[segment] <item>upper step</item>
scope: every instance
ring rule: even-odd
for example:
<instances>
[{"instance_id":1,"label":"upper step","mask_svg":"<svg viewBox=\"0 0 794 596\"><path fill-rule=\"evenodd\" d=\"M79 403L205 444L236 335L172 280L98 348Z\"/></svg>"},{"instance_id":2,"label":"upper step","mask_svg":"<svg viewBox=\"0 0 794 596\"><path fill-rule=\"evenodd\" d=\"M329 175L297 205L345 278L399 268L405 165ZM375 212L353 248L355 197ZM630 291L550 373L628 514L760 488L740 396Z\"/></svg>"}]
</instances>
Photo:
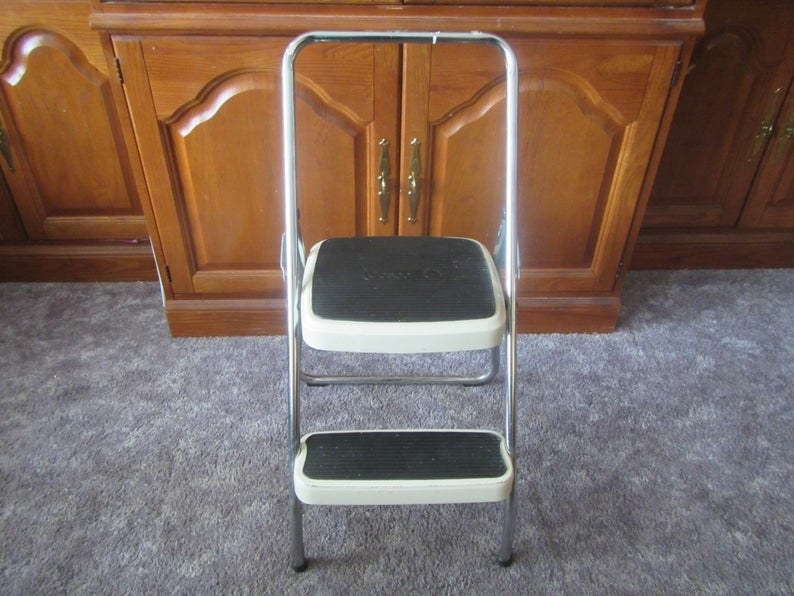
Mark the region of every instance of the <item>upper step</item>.
<instances>
[{"instance_id":1,"label":"upper step","mask_svg":"<svg viewBox=\"0 0 794 596\"><path fill-rule=\"evenodd\" d=\"M307 344L317 349L354 352L411 353L488 349L499 345L504 333L506 314L501 284L492 256L482 244L472 239L439 237L394 237L336 238L324 240L313 247L308 256L301 293L301 321L303 337Z\"/></svg>"}]
</instances>

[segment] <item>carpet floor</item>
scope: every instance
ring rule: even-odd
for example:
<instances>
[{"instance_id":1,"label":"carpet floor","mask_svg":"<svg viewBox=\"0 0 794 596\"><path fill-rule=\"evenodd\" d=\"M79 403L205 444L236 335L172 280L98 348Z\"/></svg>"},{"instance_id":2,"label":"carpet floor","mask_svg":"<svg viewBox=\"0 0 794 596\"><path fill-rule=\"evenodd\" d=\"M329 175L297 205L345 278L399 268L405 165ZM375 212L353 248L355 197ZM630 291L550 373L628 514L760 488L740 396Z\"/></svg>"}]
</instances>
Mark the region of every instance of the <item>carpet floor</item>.
<instances>
[{"instance_id":1,"label":"carpet floor","mask_svg":"<svg viewBox=\"0 0 794 596\"><path fill-rule=\"evenodd\" d=\"M111 594L794 594L794 270L722 271L630 272L624 292L624 307L616 333L597 335L523 335L519 337L518 514L514 564L505 570L494 563L502 512L498 504L394 507L305 507L305 532L309 570L297 575L288 566L286 344L284 337L174 339L168 333L157 284L0 284L0 594L106 593ZM499 379L487 388L358 387L308 388L303 395L304 430L347 426L480 426L500 428ZM410 368L469 367L471 357L405 358L396 364ZM353 367L352 361L311 353L312 367ZM395 365L373 356L363 360L367 369Z\"/></svg>"}]
</instances>

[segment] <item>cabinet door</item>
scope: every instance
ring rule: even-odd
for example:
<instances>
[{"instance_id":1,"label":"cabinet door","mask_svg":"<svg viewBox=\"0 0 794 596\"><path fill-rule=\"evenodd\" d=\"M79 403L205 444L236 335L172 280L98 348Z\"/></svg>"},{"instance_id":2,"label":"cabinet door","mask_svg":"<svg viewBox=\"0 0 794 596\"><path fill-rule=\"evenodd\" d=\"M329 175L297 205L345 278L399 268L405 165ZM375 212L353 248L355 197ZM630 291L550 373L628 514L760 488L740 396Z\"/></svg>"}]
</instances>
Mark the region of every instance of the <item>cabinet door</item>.
<instances>
[{"instance_id":1,"label":"cabinet door","mask_svg":"<svg viewBox=\"0 0 794 596\"><path fill-rule=\"evenodd\" d=\"M772 136L775 117L783 101L790 74L780 67L785 63L786 44L794 28L791 0L761 0L750 2L739 0L710 0L706 13L707 34L695 50L662 158L644 222L644 227L732 227L736 224L769 140Z\"/></svg>"},{"instance_id":2,"label":"cabinet door","mask_svg":"<svg viewBox=\"0 0 794 596\"><path fill-rule=\"evenodd\" d=\"M794 228L794 82L789 85L788 95L774 128L774 136L766 151L753 187L739 223L741 228L774 229Z\"/></svg>"},{"instance_id":3,"label":"cabinet door","mask_svg":"<svg viewBox=\"0 0 794 596\"><path fill-rule=\"evenodd\" d=\"M283 287L279 265L280 238L283 227L280 76L280 63L287 39L173 38L118 39L114 41L125 79L125 87L173 294L282 295ZM297 61L298 185L302 227L307 246L324 237L374 233L393 233L393 204L384 224L378 223L378 170L381 139L396 140L397 99L396 48L324 44L308 47Z\"/></svg>"},{"instance_id":4,"label":"cabinet door","mask_svg":"<svg viewBox=\"0 0 794 596\"><path fill-rule=\"evenodd\" d=\"M126 161L119 122L108 78L72 39L57 28L38 27L17 29L7 40L0 70L0 119L4 140L0 161L11 193L29 238L36 240L114 239L146 238L147 234L140 204L134 190L134 183ZM85 22L82 27L94 36L91 45L102 58L98 39Z\"/></svg>"},{"instance_id":5,"label":"cabinet door","mask_svg":"<svg viewBox=\"0 0 794 596\"><path fill-rule=\"evenodd\" d=\"M519 224L522 293L609 292L613 289L640 194L680 47L676 44L629 41L545 40L511 39L520 65ZM411 49L407 55L404 80L421 80L410 69L424 70L428 83L411 91L419 100L405 104L404 151L409 152L408 142L420 138L425 175L423 190L429 198L422 202L416 224L400 222L400 230L475 237L491 247L495 240L501 213L495 206L502 198L503 128L503 70L496 51L486 47L456 48L440 45L427 49Z\"/></svg>"}]
</instances>

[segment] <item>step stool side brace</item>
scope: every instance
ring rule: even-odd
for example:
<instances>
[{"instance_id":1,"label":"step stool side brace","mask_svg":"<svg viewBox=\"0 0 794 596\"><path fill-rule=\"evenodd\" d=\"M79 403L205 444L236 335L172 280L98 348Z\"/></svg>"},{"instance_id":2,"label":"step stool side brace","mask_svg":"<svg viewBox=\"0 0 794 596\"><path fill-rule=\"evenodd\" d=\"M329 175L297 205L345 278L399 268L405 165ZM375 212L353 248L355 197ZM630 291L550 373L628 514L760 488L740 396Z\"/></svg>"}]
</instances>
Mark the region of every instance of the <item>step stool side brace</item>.
<instances>
[{"instance_id":1,"label":"step stool side brace","mask_svg":"<svg viewBox=\"0 0 794 596\"><path fill-rule=\"evenodd\" d=\"M518 250L516 236L518 84L518 65L513 51L504 40L494 35L478 32L455 33L439 32L431 33L400 31L389 32L329 31L305 33L293 40L286 49L282 62L282 109L285 210L285 248L283 257L287 290L289 425L290 504L291 524L291 567L299 572L307 567L303 543L302 504L296 495L292 471L301 445L300 412L300 353L301 347L300 290L302 265L300 261L297 198L294 61L302 48L313 43L332 42L384 43L468 43L492 45L500 50L504 59L506 78L505 105L505 205L504 282L503 289L506 305L504 388L504 433L506 449L515 470L516 450L516 334L515 330L516 308L516 282L518 275ZM503 567L511 564L515 519L515 475L508 496L503 502L503 526L498 561Z\"/></svg>"}]
</instances>

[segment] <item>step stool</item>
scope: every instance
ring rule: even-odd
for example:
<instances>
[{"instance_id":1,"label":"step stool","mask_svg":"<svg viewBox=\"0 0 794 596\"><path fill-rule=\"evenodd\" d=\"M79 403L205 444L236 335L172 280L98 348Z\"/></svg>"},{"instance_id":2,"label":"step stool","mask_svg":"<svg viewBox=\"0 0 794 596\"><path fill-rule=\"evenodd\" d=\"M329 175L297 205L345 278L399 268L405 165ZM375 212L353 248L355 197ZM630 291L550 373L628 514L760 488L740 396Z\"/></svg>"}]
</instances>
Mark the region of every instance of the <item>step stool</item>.
<instances>
[{"instance_id":1,"label":"step stool","mask_svg":"<svg viewBox=\"0 0 794 596\"><path fill-rule=\"evenodd\" d=\"M516 458L515 449L516 374L515 291L519 268L516 235L516 190L518 73L515 55L504 40L486 33L357 32L307 32L291 42L283 56L282 73L285 227L281 256L287 290L291 550L291 567L300 572L307 566L303 542L302 505L387 505L448 503L503 502L503 526L498 561L503 567L511 564L515 511ZM301 239L297 201L294 61L301 50L310 44L326 42L363 43L472 43L492 45L502 52L505 65L505 160L503 216L496 258L476 239L444 237L362 237L325 239L312 247L307 257ZM481 385L495 379L504 344L504 396L502 403L504 426L501 433L490 429L382 429L373 421L373 430L352 429L301 434L300 385L405 383ZM301 366L302 347L336 352L398 354L489 350L491 367L481 375L336 375L307 373Z\"/></svg>"}]
</instances>

